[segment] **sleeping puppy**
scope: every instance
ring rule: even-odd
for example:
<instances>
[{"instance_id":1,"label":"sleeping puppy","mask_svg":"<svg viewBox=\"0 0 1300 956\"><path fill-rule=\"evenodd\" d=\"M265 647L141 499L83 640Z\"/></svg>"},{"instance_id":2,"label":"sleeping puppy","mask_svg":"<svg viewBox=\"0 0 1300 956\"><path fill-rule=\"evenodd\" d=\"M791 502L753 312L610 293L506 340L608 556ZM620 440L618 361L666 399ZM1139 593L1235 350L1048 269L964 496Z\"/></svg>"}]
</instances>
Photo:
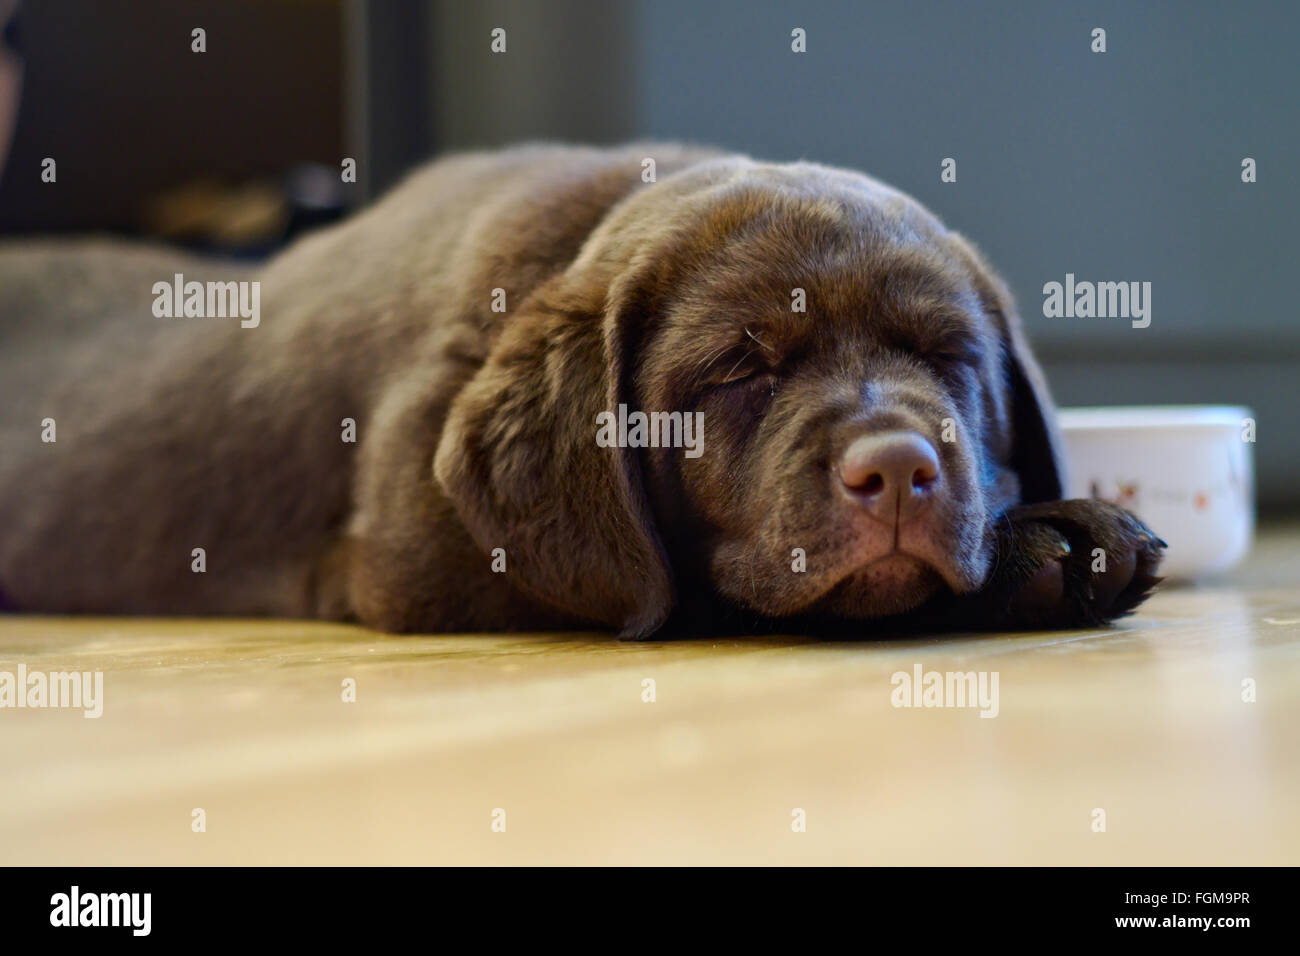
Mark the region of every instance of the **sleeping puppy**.
<instances>
[{"instance_id":1,"label":"sleeping puppy","mask_svg":"<svg viewBox=\"0 0 1300 956\"><path fill-rule=\"evenodd\" d=\"M27 611L273 615L355 620L390 632L604 627L629 637L742 628L838 628L865 635L899 623L951 628L1093 625L1131 611L1152 589L1163 543L1129 513L1097 500L1063 501L1052 408L1006 289L970 245L908 197L864 175L806 163L775 165L698 149L644 144L612 150L535 146L437 161L351 221L305 238L258 270L109 243L11 245L0 252L0 317L4 333L4 461L0 471L0 590L9 608ZM259 282L260 318L156 318L154 284L188 281ZM658 182L643 182L644 158L654 158Z\"/></svg>"}]
</instances>

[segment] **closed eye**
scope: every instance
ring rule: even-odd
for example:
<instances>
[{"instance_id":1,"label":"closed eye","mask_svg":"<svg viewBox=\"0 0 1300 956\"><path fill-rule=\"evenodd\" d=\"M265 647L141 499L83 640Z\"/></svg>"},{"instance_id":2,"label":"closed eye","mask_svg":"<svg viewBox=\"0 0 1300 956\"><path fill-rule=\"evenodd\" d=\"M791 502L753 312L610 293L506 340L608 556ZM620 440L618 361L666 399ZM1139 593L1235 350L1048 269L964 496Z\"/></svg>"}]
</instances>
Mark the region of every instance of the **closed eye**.
<instances>
[{"instance_id":1,"label":"closed eye","mask_svg":"<svg viewBox=\"0 0 1300 956\"><path fill-rule=\"evenodd\" d=\"M772 371L760 370L712 387L706 395L711 407L729 416L739 427L741 422L755 422L766 410L776 395L780 382L779 377Z\"/></svg>"},{"instance_id":2,"label":"closed eye","mask_svg":"<svg viewBox=\"0 0 1300 956\"><path fill-rule=\"evenodd\" d=\"M986 342L979 323L973 322L966 310L952 309L937 309L917 312L892 325L892 333L886 332L888 342L895 350L909 354L916 359L941 369L980 366Z\"/></svg>"},{"instance_id":3,"label":"closed eye","mask_svg":"<svg viewBox=\"0 0 1300 956\"><path fill-rule=\"evenodd\" d=\"M740 389L747 391L757 391L766 390L773 391L778 381L778 376L770 370L760 370L748 374L741 378L737 378L725 383L721 387Z\"/></svg>"},{"instance_id":4,"label":"closed eye","mask_svg":"<svg viewBox=\"0 0 1300 956\"><path fill-rule=\"evenodd\" d=\"M741 366L729 370L722 375L711 379L709 385L716 387L741 385L760 376L762 372L760 368Z\"/></svg>"},{"instance_id":5,"label":"closed eye","mask_svg":"<svg viewBox=\"0 0 1300 956\"><path fill-rule=\"evenodd\" d=\"M977 368L981 363L984 350L980 339L973 335L962 333L951 333L942 336L918 350L918 356L933 365L945 368Z\"/></svg>"},{"instance_id":6,"label":"closed eye","mask_svg":"<svg viewBox=\"0 0 1300 956\"><path fill-rule=\"evenodd\" d=\"M706 387L713 388L740 384L759 377L772 376L782 361L783 355L768 341L765 331L756 332L748 326L744 326L744 338L723 346L712 352L697 374L697 382Z\"/></svg>"},{"instance_id":7,"label":"closed eye","mask_svg":"<svg viewBox=\"0 0 1300 956\"><path fill-rule=\"evenodd\" d=\"M756 349L741 347L729 351L716 358L705 371L702 382L709 387L717 387L737 385L770 372L770 367L761 354Z\"/></svg>"},{"instance_id":8,"label":"closed eye","mask_svg":"<svg viewBox=\"0 0 1300 956\"><path fill-rule=\"evenodd\" d=\"M961 367L975 367L980 364L981 356L981 350L971 345L963 345L954 347L942 347L938 349L928 351L924 357L928 362L950 368Z\"/></svg>"}]
</instances>

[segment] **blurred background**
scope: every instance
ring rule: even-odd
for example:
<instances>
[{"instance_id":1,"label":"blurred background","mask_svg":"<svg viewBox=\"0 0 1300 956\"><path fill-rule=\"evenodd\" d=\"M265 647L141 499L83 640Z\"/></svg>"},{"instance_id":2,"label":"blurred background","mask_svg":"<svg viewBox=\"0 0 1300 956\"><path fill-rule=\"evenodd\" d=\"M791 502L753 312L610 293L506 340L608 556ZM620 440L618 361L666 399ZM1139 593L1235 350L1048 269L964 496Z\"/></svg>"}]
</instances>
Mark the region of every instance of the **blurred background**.
<instances>
[{"instance_id":1,"label":"blurred background","mask_svg":"<svg viewBox=\"0 0 1300 956\"><path fill-rule=\"evenodd\" d=\"M1299 325L1292 279L1300 257L1300 183L1287 162L1300 162L1298 115L1300 4L1289 2L1014 3L692 0L0 0L4 42L0 64L0 235L119 233L256 258L372 199L416 163L448 151L541 139L605 143L662 137L712 144L775 160L806 158L865 170L917 197L953 227L973 238L1010 282L1059 402L1065 405L1216 403L1250 405L1258 416L1257 468L1261 505L1270 512L1300 509ZM1080 280L1152 282L1152 324L1140 330L1119 319L1043 318L1042 286L1070 273ZM357 159L357 183L339 181L344 157ZM941 161L956 159L957 182L940 182ZM806 30L807 53L790 51L794 28ZM506 30L506 53L491 52L491 31ZM57 183L42 183L42 161L57 161ZM1242 182L1242 160L1256 160L1258 182ZM1106 30L1106 53L1092 53L1092 30ZM205 30L206 53L192 52L195 28Z\"/></svg>"}]
</instances>

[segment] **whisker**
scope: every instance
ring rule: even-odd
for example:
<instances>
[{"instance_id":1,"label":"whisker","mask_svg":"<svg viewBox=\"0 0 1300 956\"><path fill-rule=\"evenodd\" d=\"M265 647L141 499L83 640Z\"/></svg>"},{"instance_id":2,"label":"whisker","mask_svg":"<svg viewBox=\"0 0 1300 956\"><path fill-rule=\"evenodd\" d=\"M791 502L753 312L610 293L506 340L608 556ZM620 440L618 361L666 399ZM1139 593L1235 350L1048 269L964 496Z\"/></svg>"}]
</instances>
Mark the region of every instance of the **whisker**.
<instances>
[{"instance_id":1,"label":"whisker","mask_svg":"<svg viewBox=\"0 0 1300 956\"><path fill-rule=\"evenodd\" d=\"M749 337L761 347L769 351L774 351L771 346L764 343L746 326L745 332Z\"/></svg>"},{"instance_id":2,"label":"whisker","mask_svg":"<svg viewBox=\"0 0 1300 956\"><path fill-rule=\"evenodd\" d=\"M737 361L728 372L725 378L729 379L736 369L753 355L752 349Z\"/></svg>"},{"instance_id":3,"label":"whisker","mask_svg":"<svg viewBox=\"0 0 1300 956\"><path fill-rule=\"evenodd\" d=\"M716 360L730 348L730 344L724 344L716 350L703 366L699 369L699 374L706 373Z\"/></svg>"}]
</instances>

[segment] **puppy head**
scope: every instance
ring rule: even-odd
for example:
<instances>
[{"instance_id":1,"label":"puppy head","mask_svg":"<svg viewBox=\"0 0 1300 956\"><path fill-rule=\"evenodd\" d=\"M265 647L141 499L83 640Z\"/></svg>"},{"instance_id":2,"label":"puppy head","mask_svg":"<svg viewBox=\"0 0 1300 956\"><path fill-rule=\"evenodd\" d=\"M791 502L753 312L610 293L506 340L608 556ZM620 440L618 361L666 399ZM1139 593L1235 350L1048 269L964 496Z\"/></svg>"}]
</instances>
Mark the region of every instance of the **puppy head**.
<instances>
[{"instance_id":1,"label":"puppy head","mask_svg":"<svg viewBox=\"0 0 1300 956\"><path fill-rule=\"evenodd\" d=\"M943 589L963 594L980 586L988 572L990 522L1010 503L1060 497L1056 445L1041 379L1024 345L1008 294L972 249L913 201L867 177L806 164L774 167L729 159L693 169L637 194L611 213L567 272L538 290L507 327L489 360L453 404L434 469L480 546L506 548L514 579L528 591L578 616L639 636L657 629L674 605L674 581L770 618L809 613L857 619L907 612ZM621 405L630 410L676 412L702 422L702 444L690 454L682 447L600 447L597 416Z\"/></svg>"}]
</instances>

